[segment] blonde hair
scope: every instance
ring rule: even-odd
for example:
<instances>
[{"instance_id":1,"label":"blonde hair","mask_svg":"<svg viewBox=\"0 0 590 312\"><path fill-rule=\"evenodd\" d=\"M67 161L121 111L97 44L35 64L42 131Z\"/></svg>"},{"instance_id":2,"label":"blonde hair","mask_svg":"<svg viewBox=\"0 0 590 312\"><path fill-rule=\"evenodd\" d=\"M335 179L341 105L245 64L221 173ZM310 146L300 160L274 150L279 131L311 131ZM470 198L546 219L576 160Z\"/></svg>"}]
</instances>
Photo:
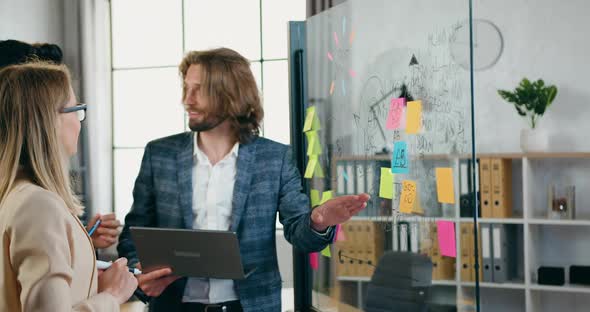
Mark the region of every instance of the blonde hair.
<instances>
[{"instance_id":1,"label":"blonde hair","mask_svg":"<svg viewBox=\"0 0 590 312\"><path fill-rule=\"evenodd\" d=\"M235 51L227 48L220 48L211 50L189 52L178 67L183 81L191 65L201 65L204 80L202 84L205 95L209 97L210 103L214 105L213 111L221 115L228 116L234 136L241 143L247 143L260 134L260 125L264 114L259 92L248 60ZM183 102L186 95L186 90L183 84Z\"/></svg>"},{"instance_id":2,"label":"blonde hair","mask_svg":"<svg viewBox=\"0 0 590 312\"><path fill-rule=\"evenodd\" d=\"M0 71L0 148L0 204L4 201L14 185L19 171L24 172L31 181L37 185L60 196L73 214L80 214L83 209L78 199L73 194L69 178L67 156L58 135L59 119L59 112L68 102L70 95L70 73L64 65L56 65L38 62L19 65L8 66Z\"/></svg>"}]
</instances>

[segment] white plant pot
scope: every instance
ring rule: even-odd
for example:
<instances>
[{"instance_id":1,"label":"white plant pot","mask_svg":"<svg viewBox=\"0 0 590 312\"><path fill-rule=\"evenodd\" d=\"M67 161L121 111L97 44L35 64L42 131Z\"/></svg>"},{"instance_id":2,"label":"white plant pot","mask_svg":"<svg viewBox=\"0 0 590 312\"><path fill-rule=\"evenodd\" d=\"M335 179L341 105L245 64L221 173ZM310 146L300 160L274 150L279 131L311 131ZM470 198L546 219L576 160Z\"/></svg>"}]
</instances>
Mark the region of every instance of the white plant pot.
<instances>
[{"instance_id":1,"label":"white plant pot","mask_svg":"<svg viewBox=\"0 0 590 312\"><path fill-rule=\"evenodd\" d=\"M549 137L547 132L543 130L535 129L522 129L521 131L520 142L521 148L523 152L547 152L549 149Z\"/></svg>"}]
</instances>

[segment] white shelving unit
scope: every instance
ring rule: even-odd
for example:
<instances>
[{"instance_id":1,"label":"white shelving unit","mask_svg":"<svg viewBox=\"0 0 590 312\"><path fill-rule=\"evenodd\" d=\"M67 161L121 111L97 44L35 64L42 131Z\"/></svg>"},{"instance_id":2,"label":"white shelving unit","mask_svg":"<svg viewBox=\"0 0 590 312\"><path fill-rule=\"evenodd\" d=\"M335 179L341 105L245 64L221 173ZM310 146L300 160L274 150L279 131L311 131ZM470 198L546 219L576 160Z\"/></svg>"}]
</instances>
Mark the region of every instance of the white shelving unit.
<instances>
[{"instance_id":1,"label":"white shelving unit","mask_svg":"<svg viewBox=\"0 0 590 312\"><path fill-rule=\"evenodd\" d=\"M539 266L560 266L566 268L566 284L568 280L568 266L573 265L590 265L590 198L590 192L580 192L584 190L590 190L590 153L529 153L525 154L495 154L477 155L477 157L511 158L513 166L513 204L515 217L503 219L488 219L478 218L478 223L516 225L523 235L516 235L523 242L515 242L522 247L522 263L524 276L522 280L503 283L480 282L482 305L482 311L495 311L500 308L494 309L496 300L499 308L509 306L508 310L533 312L544 311L551 311L546 303L553 300L549 306L554 305L559 302L564 306L562 311L578 311L580 307L590 305L590 286L569 285L559 286L538 285L537 280L537 270ZM577 220L555 220L547 218L547 192L549 184L558 182L575 185L578 190L575 201ZM475 283L460 281L461 258L457 257L455 280L434 280L432 286L456 288L457 302L462 299L464 293L474 293ZM427 218L432 221L443 220L453 221L456 225L456 233L457 251L461 250L459 224L469 222L473 222L473 218L461 218L458 200L452 215L440 217L428 217L404 216L400 219L409 221ZM385 222L393 222L395 217L354 217L355 220L367 220ZM370 281L370 277L338 277L338 281L357 281L359 285ZM457 171L459 167L459 158L448 159ZM458 174L455 172L455 185L458 186ZM459 198L459 188L455 187L456 198Z\"/></svg>"}]
</instances>

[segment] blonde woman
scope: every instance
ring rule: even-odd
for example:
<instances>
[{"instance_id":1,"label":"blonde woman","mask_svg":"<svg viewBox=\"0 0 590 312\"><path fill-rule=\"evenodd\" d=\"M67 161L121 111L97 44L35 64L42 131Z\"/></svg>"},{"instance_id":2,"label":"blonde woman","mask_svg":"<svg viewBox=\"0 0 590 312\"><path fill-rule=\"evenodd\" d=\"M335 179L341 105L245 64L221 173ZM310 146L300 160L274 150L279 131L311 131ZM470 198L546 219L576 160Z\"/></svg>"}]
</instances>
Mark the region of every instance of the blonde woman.
<instances>
[{"instance_id":1,"label":"blonde woman","mask_svg":"<svg viewBox=\"0 0 590 312\"><path fill-rule=\"evenodd\" d=\"M85 114L85 106L78 104L70 84L69 73L65 66L40 63L9 66L0 71L0 233L2 237L0 244L0 311L119 311L119 305L128 299L137 287L137 280L128 271L126 258L121 258L109 269L98 275L92 242L77 216L81 213L82 207L70 190L67 165L68 158L76 152L81 120Z\"/></svg>"}]
</instances>

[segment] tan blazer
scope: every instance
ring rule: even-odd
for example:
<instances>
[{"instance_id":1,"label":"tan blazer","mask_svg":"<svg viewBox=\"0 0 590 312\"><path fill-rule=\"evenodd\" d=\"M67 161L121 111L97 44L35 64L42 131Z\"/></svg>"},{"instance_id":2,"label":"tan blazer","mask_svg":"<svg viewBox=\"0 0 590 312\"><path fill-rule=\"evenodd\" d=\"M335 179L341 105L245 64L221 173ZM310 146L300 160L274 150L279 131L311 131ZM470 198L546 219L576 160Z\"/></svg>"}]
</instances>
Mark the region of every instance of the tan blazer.
<instances>
[{"instance_id":1,"label":"tan blazer","mask_svg":"<svg viewBox=\"0 0 590 312\"><path fill-rule=\"evenodd\" d=\"M10 193L0 208L0 233L2 234L0 268L0 311L119 311L118 301L108 293L97 294L97 275L95 254L92 243L79 219L70 212L61 198L55 194L28 182L19 182Z\"/></svg>"}]
</instances>

